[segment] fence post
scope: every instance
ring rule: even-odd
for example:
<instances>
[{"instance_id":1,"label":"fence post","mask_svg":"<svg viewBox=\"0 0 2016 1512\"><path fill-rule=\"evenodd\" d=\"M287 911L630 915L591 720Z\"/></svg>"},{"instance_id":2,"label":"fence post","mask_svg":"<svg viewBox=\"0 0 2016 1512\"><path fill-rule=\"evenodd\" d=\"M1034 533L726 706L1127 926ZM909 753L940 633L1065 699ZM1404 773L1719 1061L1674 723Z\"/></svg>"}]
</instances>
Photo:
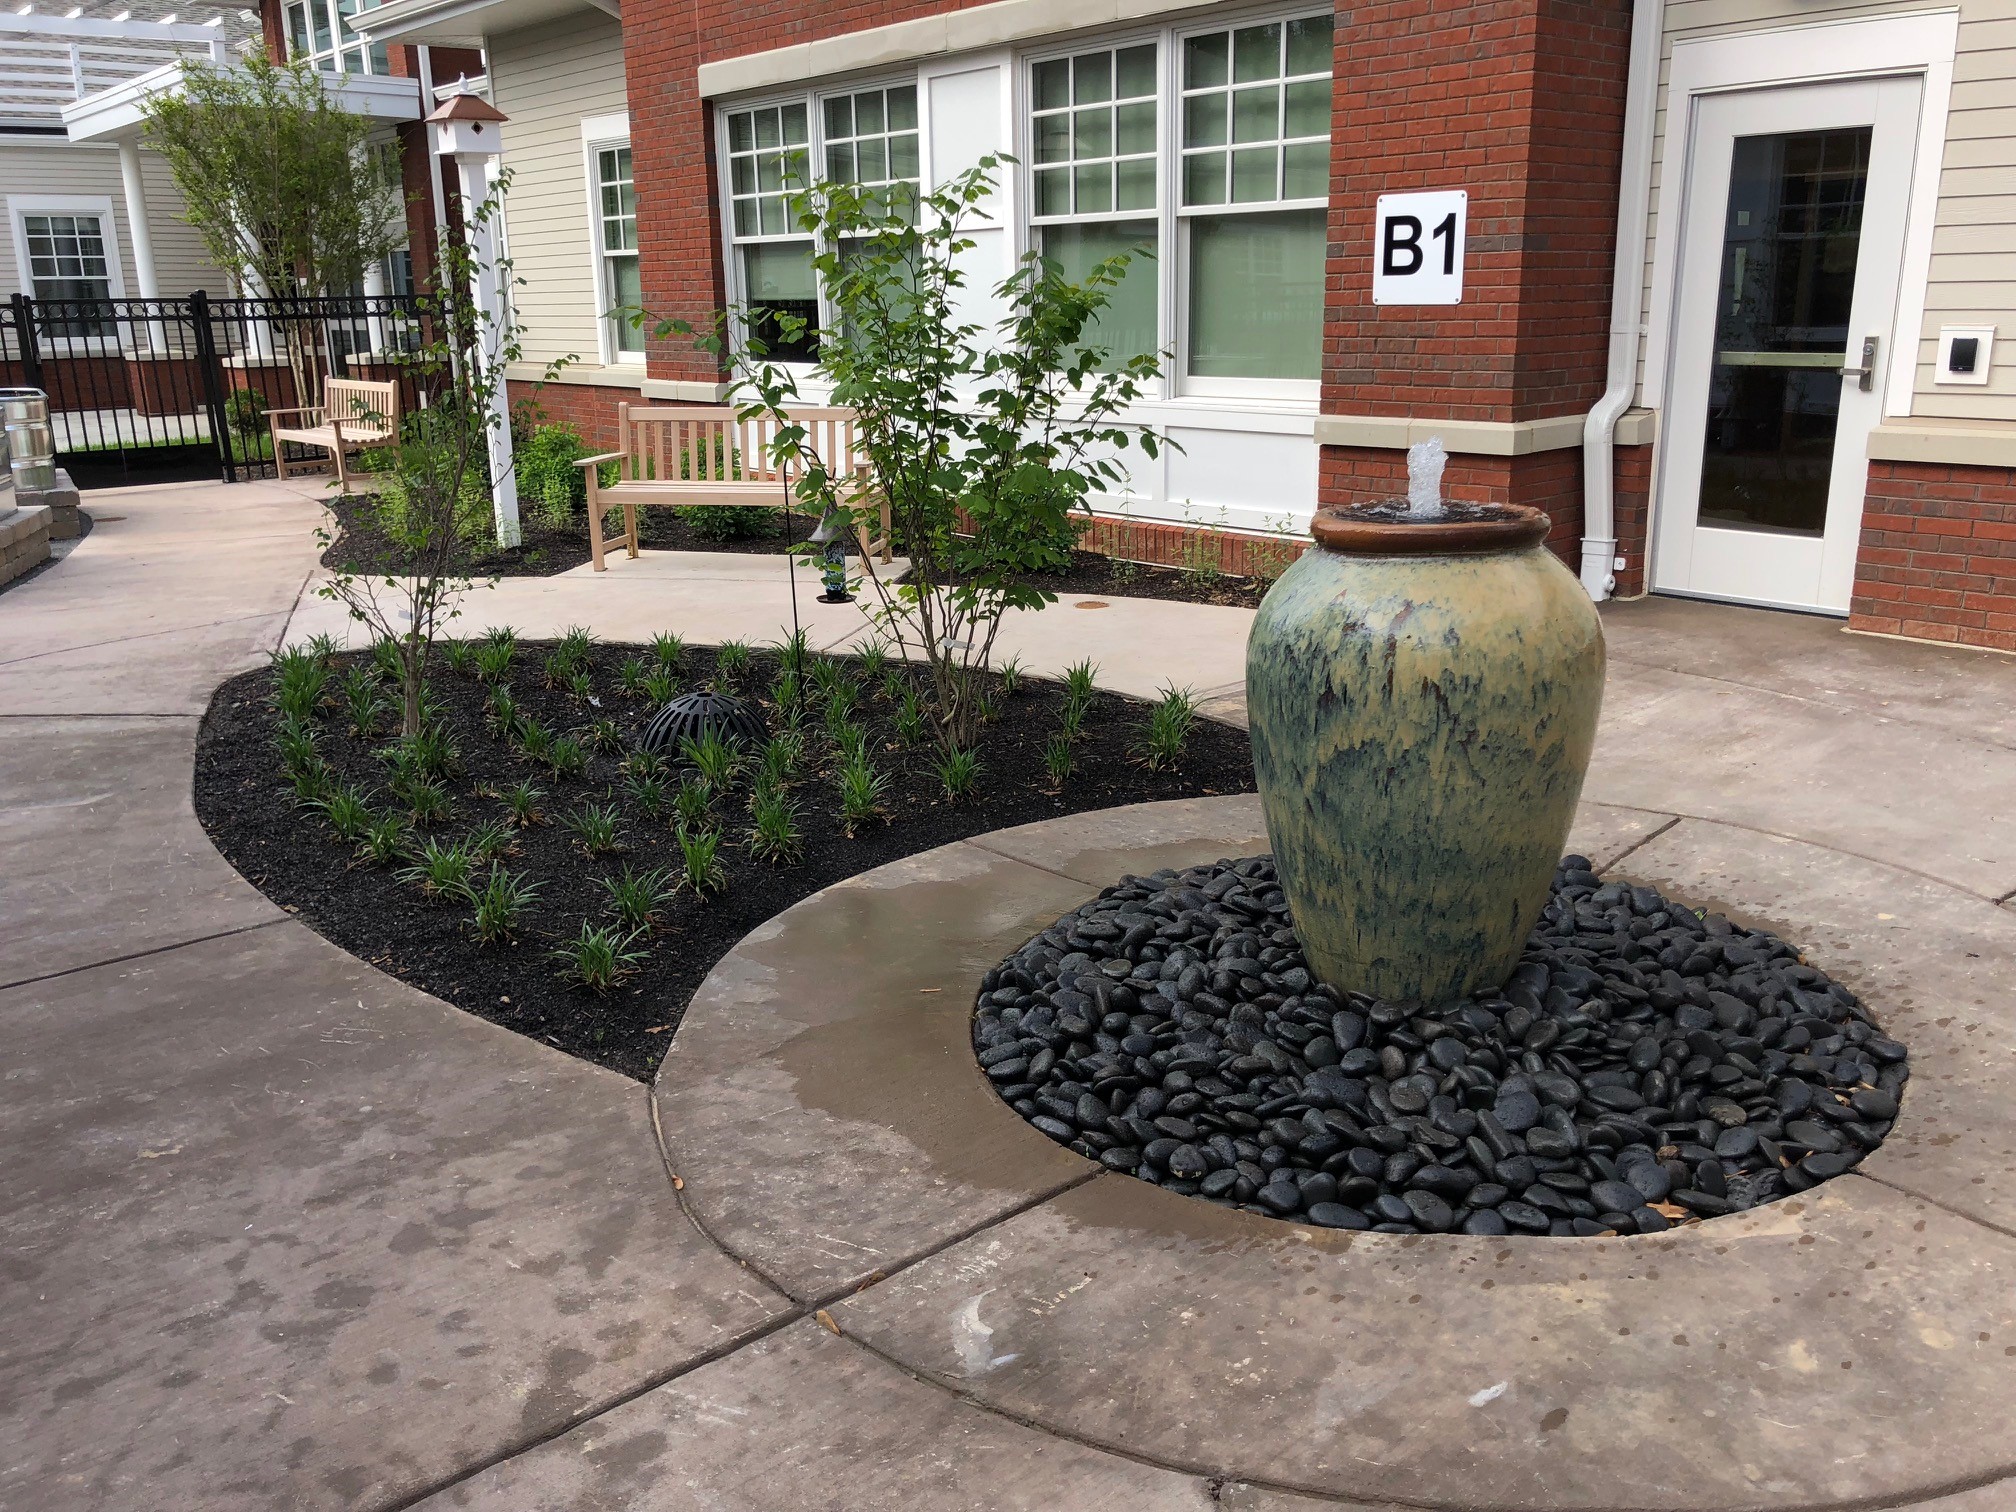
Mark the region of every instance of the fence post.
<instances>
[{"instance_id":1,"label":"fence post","mask_svg":"<svg viewBox=\"0 0 2016 1512\"><path fill-rule=\"evenodd\" d=\"M39 351L35 333L33 300L23 292L14 292L10 297L14 325L20 347L24 381L29 387L45 388Z\"/></svg>"},{"instance_id":2,"label":"fence post","mask_svg":"<svg viewBox=\"0 0 2016 1512\"><path fill-rule=\"evenodd\" d=\"M204 401L224 483L236 483L236 470L226 418L221 368L213 331L210 305L206 291L197 290L190 296L189 305Z\"/></svg>"}]
</instances>

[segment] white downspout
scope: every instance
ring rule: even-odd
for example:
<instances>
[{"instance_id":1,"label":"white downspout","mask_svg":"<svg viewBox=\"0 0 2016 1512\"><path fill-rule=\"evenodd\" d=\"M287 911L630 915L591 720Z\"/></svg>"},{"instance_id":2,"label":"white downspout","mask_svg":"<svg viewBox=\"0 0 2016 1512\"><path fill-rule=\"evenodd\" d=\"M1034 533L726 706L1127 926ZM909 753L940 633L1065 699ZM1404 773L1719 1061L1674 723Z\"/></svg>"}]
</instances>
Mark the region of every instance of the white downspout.
<instances>
[{"instance_id":1,"label":"white downspout","mask_svg":"<svg viewBox=\"0 0 2016 1512\"><path fill-rule=\"evenodd\" d=\"M1663 0L1636 0L1633 16L1619 190L1606 391L1586 418L1583 444L1585 533L1582 544L1581 581L1593 600L1608 599L1615 583L1614 430L1635 395L1651 172L1663 30Z\"/></svg>"}]
</instances>

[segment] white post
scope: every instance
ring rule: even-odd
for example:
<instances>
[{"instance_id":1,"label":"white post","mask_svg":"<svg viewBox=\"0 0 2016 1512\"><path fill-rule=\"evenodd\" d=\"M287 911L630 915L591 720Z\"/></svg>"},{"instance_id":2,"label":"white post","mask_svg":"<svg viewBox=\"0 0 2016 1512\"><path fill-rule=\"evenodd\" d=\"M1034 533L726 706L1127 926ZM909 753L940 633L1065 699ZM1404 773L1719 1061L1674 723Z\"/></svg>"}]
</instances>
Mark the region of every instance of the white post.
<instances>
[{"instance_id":1,"label":"white post","mask_svg":"<svg viewBox=\"0 0 2016 1512\"><path fill-rule=\"evenodd\" d=\"M150 302L160 297L146 203L138 138L129 136L118 139L117 152L139 297ZM165 327L157 320L147 323L149 351L155 355L168 356Z\"/></svg>"},{"instance_id":2,"label":"white post","mask_svg":"<svg viewBox=\"0 0 2016 1512\"><path fill-rule=\"evenodd\" d=\"M381 314L373 311L366 316L367 340L370 358L381 361L386 353L385 322ZM367 300L377 300L387 293L385 271L383 264L375 261L364 267L362 278L362 291Z\"/></svg>"},{"instance_id":3,"label":"white post","mask_svg":"<svg viewBox=\"0 0 2016 1512\"><path fill-rule=\"evenodd\" d=\"M474 305L486 318L479 323L478 348L470 357L491 384L491 415L487 435L497 536L500 547L513 548L522 543L511 434L507 383L496 345L502 341L510 319L500 262L496 219L479 219L475 213L491 193L496 162L494 154L456 154L465 214L465 230L474 267Z\"/></svg>"}]
</instances>

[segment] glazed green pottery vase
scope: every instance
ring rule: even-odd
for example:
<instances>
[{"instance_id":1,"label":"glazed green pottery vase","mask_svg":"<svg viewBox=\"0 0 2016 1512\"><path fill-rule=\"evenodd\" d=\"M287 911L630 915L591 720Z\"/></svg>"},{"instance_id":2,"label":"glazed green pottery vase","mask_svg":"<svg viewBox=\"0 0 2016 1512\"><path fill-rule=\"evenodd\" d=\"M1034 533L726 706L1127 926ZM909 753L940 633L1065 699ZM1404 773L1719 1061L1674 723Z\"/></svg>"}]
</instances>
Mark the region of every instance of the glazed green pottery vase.
<instances>
[{"instance_id":1,"label":"glazed green pottery vase","mask_svg":"<svg viewBox=\"0 0 2016 1512\"><path fill-rule=\"evenodd\" d=\"M1392 510L1326 509L1311 526L1317 545L1288 569L1265 599L1250 633L1246 680L1256 776L1280 877L1310 969L1335 988L1434 1005L1504 983L1544 905L1585 778L1600 706L1605 656L1600 620L1579 581L1543 546L1548 517L1524 506L1454 506L1445 520L1413 522Z\"/></svg>"}]
</instances>

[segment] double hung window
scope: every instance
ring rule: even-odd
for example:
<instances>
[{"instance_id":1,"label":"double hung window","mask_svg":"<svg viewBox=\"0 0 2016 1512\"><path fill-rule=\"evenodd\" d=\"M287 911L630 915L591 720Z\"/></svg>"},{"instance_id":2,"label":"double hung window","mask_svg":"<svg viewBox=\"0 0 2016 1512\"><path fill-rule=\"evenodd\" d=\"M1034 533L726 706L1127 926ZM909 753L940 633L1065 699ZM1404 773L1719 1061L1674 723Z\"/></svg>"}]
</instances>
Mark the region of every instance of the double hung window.
<instances>
[{"instance_id":1,"label":"double hung window","mask_svg":"<svg viewBox=\"0 0 2016 1512\"><path fill-rule=\"evenodd\" d=\"M791 217L790 196L812 185L816 164L821 181L862 185L893 212L913 203L921 179L921 142L916 85L906 84L842 92L725 112L723 127L735 296L749 313L745 329L776 360L811 360L817 353L820 328L827 321L813 267L814 239ZM803 322L788 330L779 315Z\"/></svg>"},{"instance_id":2,"label":"double hung window","mask_svg":"<svg viewBox=\"0 0 2016 1512\"><path fill-rule=\"evenodd\" d=\"M25 212L20 215L21 244L26 254L29 291L37 301L80 302L108 300L114 293L113 257L105 230L105 217L95 213ZM51 333L70 337L108 339L116 335L116 326L107 308L83 304L59 305L44 315Z\"/></svg>"},{"instance_id":3,"label":"double hung window","mask_svg":"<svg viewBox=\"0 0 2016 1512\"><path fill-rule=\"evenodd\" d=\"M1114 364L1159 349L1157 254L1160 243L1159 55L1153 42L1036 61L1031 68L1032 242L1072 280L1081 281L1105 260L1126 252L1131 259L1086 339L1105 348Z\"/></svg>"},{"instance_id":4,"label":"double hung window","mask_svg":"<svg viewBox=\"0 0 2016 1512\"><path fill-rule=\"evenodd\" d=\"M631 148L626 145L608 145L595 148L597 232L601 307L608 312L608 349L617 358L642 356L645 335L623 312L640 308L643 302L638 257L636 205Z\"/></svg>"},{"instance_id":5,"label":"double hung window","mask_svg":"<svg viewBox=\"0 0 2016 1512\"><path fill-rule=\"evenodd\" d=\"M1178 392L1203 395L1296 397L1313 394L1320 358L1331 130L1332 22L1327 13L1196 30L1170 29L1154 39L1031 59L1026 79L1031 242L1075 280L1118 252L1134 255L1091 336L1118 362L1138 353L1173 349L1172 384Z\"/></svg>"},{"instance_id":6,"label":"double hung window","mask_svg":"<svg viewBox=\"0 0 2016 1512\"><path fill-rule=\"evenodd\" d=\"M366 45L353 29L351 20L380 0L287 0L284 10L289 60L307 60L324 71L354 74L388 75L391 71L388 50L384 44Z\"/></svg>"},{"instance_id":7,"label":"double hung window","mask_svg":"<svg viewBox=\"0 0 2016 1512\"><path fill-rule=\"evenodd\" d=\"M1188 35L1183 39L1181 66L1181 213L1187 226L1186 374L1195 379L1316 380L1319 376L1331 126L1332 22L1324 15Z\"/></svg>"}]
</instances>

